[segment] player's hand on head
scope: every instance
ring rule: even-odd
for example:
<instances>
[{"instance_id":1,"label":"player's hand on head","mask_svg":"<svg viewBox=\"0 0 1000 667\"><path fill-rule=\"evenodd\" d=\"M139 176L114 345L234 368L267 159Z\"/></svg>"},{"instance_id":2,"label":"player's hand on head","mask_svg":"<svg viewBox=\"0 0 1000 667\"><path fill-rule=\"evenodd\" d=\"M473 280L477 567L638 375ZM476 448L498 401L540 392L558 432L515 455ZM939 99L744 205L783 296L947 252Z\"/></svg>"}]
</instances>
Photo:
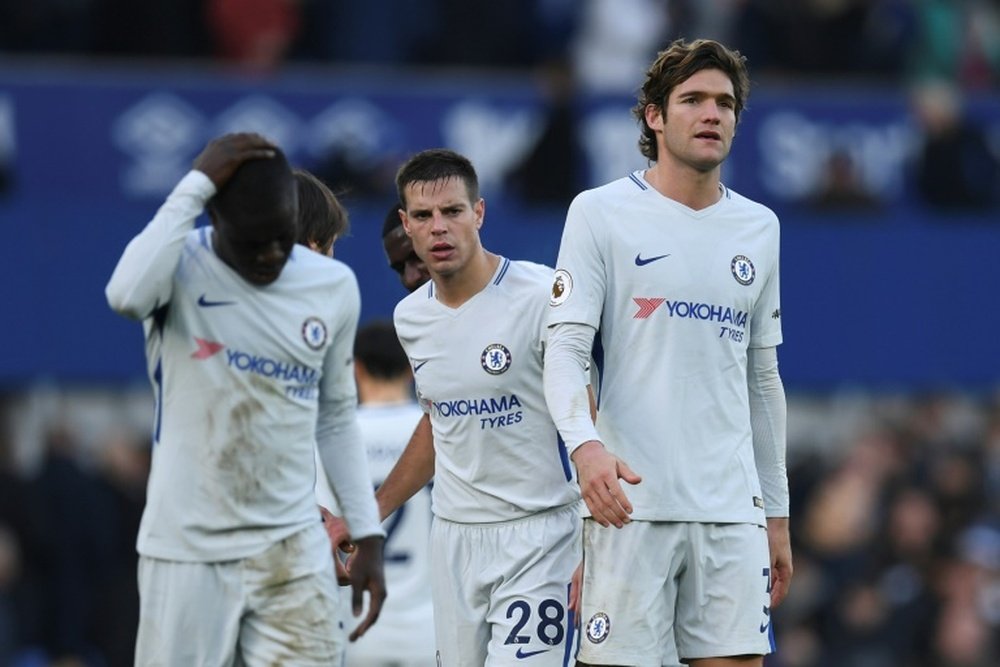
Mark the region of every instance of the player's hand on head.
<instances>
[{"instance_id":1,"label":"player's hand on head","mask_svg":"<svg viewBox=\"0 0 1000 667\"><path fill-rule=\"evenodd\" d=\"M232 176L240 165L248 160L273 158L277 147L270 141L261 135L253 133L234 133L224 135L212 140L194 160L193 168L205 174L210 178L217 188L221 188Z\"/></svg>"},{"instance_id":2,"label":"player's hand on head","mask_svg":"<svg viewBox=\"0 0 1000 667\"><path fill-rule=\"evenodd\" d=\"M622 488L619 479L633 485L641 482L641 478L621 459L607 451L599 441L593 440L583 444L573 452L572 459L577 469L581 494L595 521L606 527L612 525L620 528L629 521L633 508Z\"/></svg>"},{"instance_id":3,"label":"player's hand on head","mask_svg":"<svg viewBox=\"0 0 1000 667\"><path fill-rule=\"evenodd\" d=\"M350 539L349 528L343 519L333 514L323 506L319 506L320 513L329 539L338 583L345 586L350 584L348 570L344 560L341 556L341 552L348 554L354 552L354 546Z\"/></svg>"},{"instance_id":4,"label":"player's hand on head","mask_svg":"<svg viewBox=\"0 0 1000 667\"><path fill-rule=\"evenodd\" d=\"M355 553L351 559L349 573L352 589L352 608L354 616L359 616L363 608L363 594L366 590L369 594L369 605L367 615L349 637L350 641L354 641L363 635L377 620L386 596L386 590L383 569L383 559L384 539L380 535L358 539L355 544Z\"/></svg>"}]
</instances>

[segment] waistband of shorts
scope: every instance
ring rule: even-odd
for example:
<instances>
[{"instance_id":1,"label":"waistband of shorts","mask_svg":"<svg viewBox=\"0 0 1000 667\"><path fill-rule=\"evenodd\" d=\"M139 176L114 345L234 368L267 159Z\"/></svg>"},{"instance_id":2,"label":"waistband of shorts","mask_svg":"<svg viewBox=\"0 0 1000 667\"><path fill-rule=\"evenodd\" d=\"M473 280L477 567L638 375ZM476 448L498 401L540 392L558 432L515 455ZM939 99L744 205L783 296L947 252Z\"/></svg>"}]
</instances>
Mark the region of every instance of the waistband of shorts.
<instances>
[{"instance_id":1,"label":"waistband of shorts","mask_svg":"<svg viewBox=\"0 0 1000 667\"><path fill-rule=\"evenodd\" d=\"M434 520L453 525L460 526L469 526L489 528L492 527L502 527L509 526L544 518L563 512L567 512L571 511L579 515L581 501L577 500L572 502L546 509L519 517L511 519L492 522L461 522L448 519L435 515Z\"/></svg>"}]
</instances>

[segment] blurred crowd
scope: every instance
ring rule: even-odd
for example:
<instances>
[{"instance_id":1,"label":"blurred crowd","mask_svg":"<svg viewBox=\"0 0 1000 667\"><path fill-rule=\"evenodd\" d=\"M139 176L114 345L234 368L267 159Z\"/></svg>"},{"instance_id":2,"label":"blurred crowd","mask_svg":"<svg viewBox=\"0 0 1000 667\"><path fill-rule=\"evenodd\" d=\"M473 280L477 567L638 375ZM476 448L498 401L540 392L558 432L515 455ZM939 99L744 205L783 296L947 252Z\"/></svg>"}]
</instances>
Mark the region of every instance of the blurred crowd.
<instances>
[{"instance_id":1,"label":"blurred crowd","mask_svg":"<svg viewBox=\"0 0 1000 667\"><path fill-rule=\"evenodd\" d=\"M630 85L652 52L674 37L713 37L747 54L757 75L840 75L898 80L911 75L935 75L958 81L965 87L987 88L1000 82L1000 4L994 0L613 0L509 0L492 3L472 3L461 0L384 0L360 3L336 0L49 0L0 3L0 52L143 57L216 58L268 69L287 62L534 68L556 59L570 59L581 85L591 87Z\"/></svg>"},{"instance_id":2,"label":"blurred crowd","mask_svg":"<svg viewBox=\"0 0 1000 667\"><path fill-rule=\"evenodd\" d=\"M582 94L632 94L651 56L674 38L712 37L735 47L748 57L755 84L784 87L801 83L841 81L902 91L908 97L922 144L914 148L913 173L906 178L918 200L934 213L991 213L1000 207L1000 132L967 116L963 96L1000 90L1000 0L507 0L496 2L382 0L367 2L336 0L34 0L0 3L0 53L23 57L62 58L98 63L105 59L206 64L265 75L293 65L350 68L461 68L474 76L505 72L535 81L550 103L546 127L536 148L511 175L512 192L530 205L566 204L582 187L577 105ZM881 214L886 198L864 175L866 166L856 150L831 152L819 183L805 201L811 212ZM362 189L373 176L369 165L353 165L336 155L329 165L315 166L337 188ZM0 139L0 195L4 189L6 165Z\"/></svg>"},{"instance_id":3,"label":"blurred crowd","mask_svg":"<svg viewBox=\"0 0 1000 667\"><path fill-rule=\"evenodd\" d=\"M1000 397L953 392L915 396L851 393L827 396L791 395L789 407L789 452L795 572L790 596L773 617L779 651L766 660L769 667L986 667L1000 665ZM0 404L0 639L0 665L7 667L108 667L131 664L137 610L135 538L149 463L149 444L142 421L151 417L147 392L49 390L6 396Z\"/></svg>"},{"instance_id":4,"label":"blurred crowd","mask_svg":"<svg viewBox=\"0 0 1000 667\"><path fill-rule=\"evenodd\" d=\"M504 0L500 2L381 0L35 0L0 3L0 53L7 55L208 60L267 72L288 64L493 68L540 76L551 94L554 123L514 179L547 188L538 195L563 200L579 186L571 181L550 182L571 172L550 167L572 155L572 92L630 91L653 53L674 37L713 36L747 54L755 81L781 82L823 77L905 85L933 81L914 90L914 109L926 136L916 177L927 203L941 208L997 205L997 163L979 129L964 122L957 93L1000 89L1000 0ZM789 460L796 573L790 596L774 617L779 651L766 662L771 667L986 667L1000 664L1000 396L943 393L930 395L877 395L789 396ZM0 667L99 667L131 664L137 613L135 534L143 504L149 460L149 393L47 391L0 395ZM849 155L831 155L826 188L815 195L817 209L877 209L878 203L860 185Z\"/></svg>"}]
</instances>

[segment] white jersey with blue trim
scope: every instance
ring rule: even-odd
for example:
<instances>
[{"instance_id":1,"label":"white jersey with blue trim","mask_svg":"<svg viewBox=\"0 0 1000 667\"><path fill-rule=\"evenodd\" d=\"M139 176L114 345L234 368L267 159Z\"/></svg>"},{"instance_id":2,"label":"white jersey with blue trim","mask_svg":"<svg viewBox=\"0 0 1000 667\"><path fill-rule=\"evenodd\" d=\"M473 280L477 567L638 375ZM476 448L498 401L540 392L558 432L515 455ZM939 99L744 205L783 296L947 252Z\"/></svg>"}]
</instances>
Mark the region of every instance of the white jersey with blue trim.
<instances>
[{"instance_id":1,"label":"white jersey with blue trim","mask_svg":"<svg viewBox=\"0 0 1000 667\"><path fill-rule=\"evenodd\" d=\"M433 619L430 581L429 542L431 519L431 492L428 486L413 496L382 523L386 536L384 548L384 571L387 588L391 593L384 603L376 626L349 647L349 655L383 639L377 629L389 625L397 632L414 625L413 632L426 632ZM417 402L385 404L364 403L359 405L357 415L374 487L380 486L401 455L423 414ZM318 476L316 489L317 501L324 506L337 506L325 476ZM350 596L343 597L342 619L351 631L363 618L352 615ZM404 642L398 637L400 658L406 657L412 649L412 642Z\"/></svg>"},{"instance_id":2,"label":"white jersey with blue trim","mask_svg":"<svg viewBox=\"0 0 1000 667\"><path fill-rule=\"evenodd\" d=\"M779 287L779 224L772 211L722 186L719 202L697 212L660 194L637 173L578 195L569 208L562 238L548 317L549 324L578 323L596 328L595 355L600 371L598 431L607 449L622 458L643 480L625 489L634 507L633 519L708 522L748 522L765 525L763 502L753 454L747 379L747 347L771 347L781 343Z\"/></svg>"},{"instance_id":3,"label":"white jersey with blue trim","mask_svg":"<svg viewBox=\"0 0 1000 667\"><path fill-rule=\"evenodd\" d=\"M147 228L132 241L108 286L109 299L120 312L144 319L148 367L157 403L151 471L137 546L142 555L180 561L224 561L251 556L319 520L313 488L317 472L314 459L320 401L349 406L349 422L353 424L356 393L351 365L353 342L361 301L354 273L345 265L296 245L277 281L263 287L249 284L219 258L212 249L212 227L191 228L203 202L213 190L204 175L193 172L181 182ZM360 515L375 525L356 520L358 530L379 532L373 499ZM157 285L145 284L143 257L162 265L156 269Z\"/></svg>"},{"instance_id":4,"label":"white jersey with blue trim","mask_svg":"<svg viewBox=\"0 0 1000 667\"><path fill-rule=\"evenodd\" d=\"M513 520L579 500L579 491L571 474L565 450L546 407L542 382L546 302L552 280L552 269L538 264L501 258L495 274L484 289L456 309L438 302L432 281L399 302L394 313L396 331L412 365L421 407L430 414L435 452L433 507L436 516L455 522L478 523Z\"/></svg>"}]
</instances>

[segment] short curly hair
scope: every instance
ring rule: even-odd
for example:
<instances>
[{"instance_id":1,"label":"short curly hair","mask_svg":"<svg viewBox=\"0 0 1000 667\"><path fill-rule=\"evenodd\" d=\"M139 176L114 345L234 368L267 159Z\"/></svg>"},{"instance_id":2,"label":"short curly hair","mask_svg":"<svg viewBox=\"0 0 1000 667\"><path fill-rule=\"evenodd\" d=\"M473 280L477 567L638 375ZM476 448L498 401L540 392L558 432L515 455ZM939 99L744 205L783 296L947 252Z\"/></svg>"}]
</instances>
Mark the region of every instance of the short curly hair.
<instances>
[{"instance_id":1,"label":"short curly hair","mask_svg":"<svg viewBox=\"0 0 1000 667\"><path fill-rule=\"evenodd\" d=\"M699 71L706 69L720 69L732 80L736 102L735 111L737 122L749 95L750 81L745 57L714 40L700 39L689 42L679 39L671 43L668 48L660 52L647 71L645 81L639 93L637 103L631 110L641 125L641 134L638 144L641 153L651 161L657 161L658 151L655 133L646 122L645 111L650 104L658 105L664 113L669 96L675 87Z\"/></svg>"}]
</instances>

